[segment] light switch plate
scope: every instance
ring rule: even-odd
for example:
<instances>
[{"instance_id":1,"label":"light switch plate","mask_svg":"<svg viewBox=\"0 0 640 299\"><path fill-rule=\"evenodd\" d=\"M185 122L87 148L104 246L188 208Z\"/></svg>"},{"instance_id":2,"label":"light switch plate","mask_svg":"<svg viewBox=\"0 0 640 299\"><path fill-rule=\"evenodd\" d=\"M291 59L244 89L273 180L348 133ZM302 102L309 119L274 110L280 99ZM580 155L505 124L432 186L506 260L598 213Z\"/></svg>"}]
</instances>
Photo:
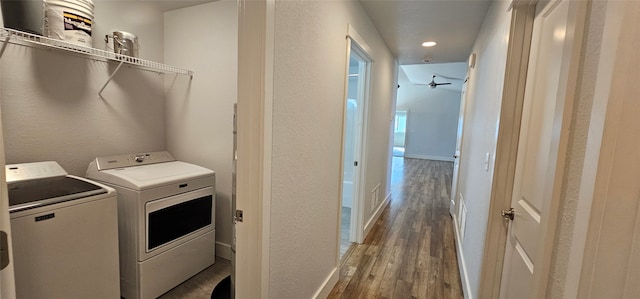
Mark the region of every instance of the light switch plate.
<instances>
[{"instance_id":1,"label":"light switch plate","mask_svg":"<svg viewBox=\"0 0 640 299\"><path fill-rule=\"evenodd\" d=\"M490 153L486 153L484 164L484 168L485 172L488 172L489 168L490 161L491 159L491 155Z\"/></svg>"}]
</instances>

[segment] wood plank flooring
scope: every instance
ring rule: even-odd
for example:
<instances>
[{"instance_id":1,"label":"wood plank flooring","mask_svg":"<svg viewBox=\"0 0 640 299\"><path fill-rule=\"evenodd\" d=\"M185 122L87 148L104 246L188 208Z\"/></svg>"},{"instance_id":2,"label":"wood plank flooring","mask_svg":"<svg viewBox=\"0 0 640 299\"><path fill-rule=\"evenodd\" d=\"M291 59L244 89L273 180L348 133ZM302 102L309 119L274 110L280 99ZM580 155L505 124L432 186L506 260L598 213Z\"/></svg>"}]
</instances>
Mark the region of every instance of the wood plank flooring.
<instances>
[{"instance_id":1,"label":"wood plank flooring","mask_svg":"<svg viewBox=\"0 0 640 299\"><path fill-rule=\"evenodd\" d=\"M354 244L345 255L340 271L340 278L328 298L463 298L456 253L452 220L448 212L453 163L447 162L393 157L392 199L370 233L362 244Z\"/></svg>"},{"instance_id":2,"label":"wood plank flooring","mask_svg":"<svg viewBox=\"0 0 640 299\"><path fill-rule=\"evenodd\" d=\"M210 298L213 288L223 279L231 273L231 262L228 260L217 257L215 263L191 278L159 297L161 299L201 299Z\"/></svg>"}]
</instances>

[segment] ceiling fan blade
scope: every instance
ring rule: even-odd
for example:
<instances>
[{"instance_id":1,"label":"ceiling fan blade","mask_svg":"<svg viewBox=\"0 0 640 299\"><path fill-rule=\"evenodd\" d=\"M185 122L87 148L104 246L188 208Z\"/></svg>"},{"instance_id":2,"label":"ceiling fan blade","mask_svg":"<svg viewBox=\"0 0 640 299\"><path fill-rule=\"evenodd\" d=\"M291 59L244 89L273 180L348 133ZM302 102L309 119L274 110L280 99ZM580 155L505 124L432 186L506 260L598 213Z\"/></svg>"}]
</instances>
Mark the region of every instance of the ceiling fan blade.
<instances>
[{"instance_id":1,"label":"ceiling fan blade","mask_svg":"<svg viewBox=\"0 0 640 299\"><path fill-rule=\"evenodd\" d=\"M454 77L442 75L438 73L433 73L438 77L439 77L451 80L464 80L461 78Z\"/></svg>"},{"instance_id":2,"label":"ceiling fan blade","mask_svg":"<svg viewBox=\"0 0 640 299\"><path fill-rule=\"evenodd\" d=\"M437 85L435 86L440 85L449 85L453 83L436 83L433 85Z\"/></svg>"}]
</instances>

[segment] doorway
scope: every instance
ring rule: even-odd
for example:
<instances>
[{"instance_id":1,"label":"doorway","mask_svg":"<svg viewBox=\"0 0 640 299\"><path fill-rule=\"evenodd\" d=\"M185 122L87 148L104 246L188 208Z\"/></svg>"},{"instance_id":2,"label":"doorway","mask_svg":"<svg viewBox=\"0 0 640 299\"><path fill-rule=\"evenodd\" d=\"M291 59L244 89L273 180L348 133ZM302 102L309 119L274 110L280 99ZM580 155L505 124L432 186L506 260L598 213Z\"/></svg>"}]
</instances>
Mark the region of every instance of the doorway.
<instances>
[{"instance_id":1,"label":"doorway","mask_svg":"<svg viewBox=\"0 0 640 299\"><path fill-rule=\"evenodd\" d=\"M583 29L586 12L586 4L563 0L556 0L538 4L532 17L532 35L523 96L517 100L522 101L520 130L517 145L511 202L501 214L509 223L506 227L506 244L500 289L500 298L539 298L545 295L547 280L552 262L551 253L555 231L555 225L564 177L563 172L571 120L574 95L573 90L578 79L577 70L579 64ZM531 11L532 7L528 7L526 11Z\"/></svg>"},{"instance_id":2,"label":"doorway","mask_svg":"<svg viewBox=\"0 0 640 299\"><path fill-rule=\"evenodd\" d=\"M345 105L345 115L343 131L343 171L341 207L340 258L342 258L353 242L358 242L358 227L360 200L360 186L361 170L360 163L362 155L364 130L366 122L365 112L366 92L369 62L361 50L351 43L349 54L349 61Z\"/></svg>"},{"instance_id":3,"label":"doorway","mask_svg":"<svg viewBox=\"0 0 640 299\"><path fill-rule=\"evenodd\" d=\"M458 189L459 167L463 136L464 128L464 121L466 105L466 96L467 84L469 76L469 69L463 83L461 93L460 107L458 117L458 123L457 127L455 151L453 156L454 160L454 164L450 197L450 215L455 217L453 218L457 220L458 229L462 228L461 221L464 218L461 218L462 214L465 213L466 209L463 202L461 202L461 197L458 193ZM456 204L458 212L456 215ZM461 230L462 233L465 230Z\"/></svg>"},{"instance_id":4,"label":"doorway","mask_svg":"<svg viewBox=\"0 0 640 299\"><path fill-rule=\"evenodd\" d=\"M407 111L403 111L397 110L395 116L394 134L393 145L393 157L404 157L405 149L406 137L407 115Z\"/></svg>"}]
</instances>

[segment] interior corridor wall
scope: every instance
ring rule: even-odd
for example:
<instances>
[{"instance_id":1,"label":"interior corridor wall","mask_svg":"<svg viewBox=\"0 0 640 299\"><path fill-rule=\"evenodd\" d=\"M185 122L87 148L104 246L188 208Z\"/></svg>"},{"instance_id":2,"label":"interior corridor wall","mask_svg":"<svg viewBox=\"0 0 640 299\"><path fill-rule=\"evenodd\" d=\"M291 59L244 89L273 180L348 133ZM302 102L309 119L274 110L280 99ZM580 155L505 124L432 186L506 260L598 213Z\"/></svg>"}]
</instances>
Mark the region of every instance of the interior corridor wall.
<instances>
[{"instance_id":1,"label":"interior corridor wall","mask_svg":"<svg viewBox=\"0 0 640 299\"><path fill-rule=\"evenodd\" d=\"M363 164L366 170L364 188L365 198L370 198L371 190L378 186L381 197L389 193L387 182L389 151L389 130L396 90L397 64L359 3L354 1L284 1L275 2L275 38L274 61L272 184L270 252L270 298L309 298L325 287L324 283L337 275L338 224L342 141L342 126L344 113L347 42L346 37L348 24L352 25L370 47L373 60L369 109L369 127L366 159ZM369 200L365 200L365 222L373 215Z\"/></svg>"},{"instance_id":2,"label":"interior corridor wall","mask_svg":"<svg viewBox=\"0 0 640 299\"><path fill-rule=\"evenodd\" d=\"M466 230L463 241L457 245L462 247L462 254L460 262L466 273L462 273L464 291L468 298L478 298L483 251L486 234L497 140L497 132L506 64L508 42L511 18L511 13L507 11L509 5L508 1L494 1L489 9L471 52L477 54L476 66L469 73L464 129L464 140L461 152L458 190L467 209L467 219L457 221L466 221ZM489 165L485 169L484 162L487 154L490 155Z\"/></svg>"},{"instance_id":3,"label":"interior corridor wall","mask_svg":"<svg viewBox=\"0 0 640 299\"><path fill-rule=\"evenodd\" d=\"M166 108L167 124L167 148L177 159L208 167L216 172L216 255L230 259L231 253L230 245L232 241L231 184L233 149L233 106L237 98L237 1L223 0L166 12L164 16L164 55L166 63L183 67L194 71L194 79L167 77L165 81L167 92Z\"/></svg>"}]
</instances>

